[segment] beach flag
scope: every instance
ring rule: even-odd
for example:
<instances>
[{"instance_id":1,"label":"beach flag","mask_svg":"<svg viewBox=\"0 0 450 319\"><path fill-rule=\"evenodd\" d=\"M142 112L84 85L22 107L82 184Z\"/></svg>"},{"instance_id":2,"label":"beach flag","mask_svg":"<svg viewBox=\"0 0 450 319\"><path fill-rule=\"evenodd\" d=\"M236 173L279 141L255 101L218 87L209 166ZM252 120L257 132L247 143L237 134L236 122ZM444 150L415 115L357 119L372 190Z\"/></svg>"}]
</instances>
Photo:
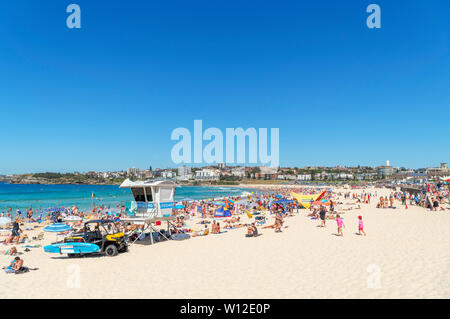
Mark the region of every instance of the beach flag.
<instances>
[{"instance_id":1,"label":"beach flag","mask_svg":"<svg viewBox=\"0 0 450 319\"><path fill-rule=\"evenodd\" d=\"M251 219L253 216L247 209L246 212L246 213L249 219Z\"/></svg>"},{"instance_id":2,"label":"beach flag","mask_svg":"<svg viewBox=\"0 0 450 319\"><path fill-rule=\"evenodd\" d=\"M92 196L90 197L94 198L95 197L95 193L93 192L92 191Z\"/></svg>"}]
</instances>

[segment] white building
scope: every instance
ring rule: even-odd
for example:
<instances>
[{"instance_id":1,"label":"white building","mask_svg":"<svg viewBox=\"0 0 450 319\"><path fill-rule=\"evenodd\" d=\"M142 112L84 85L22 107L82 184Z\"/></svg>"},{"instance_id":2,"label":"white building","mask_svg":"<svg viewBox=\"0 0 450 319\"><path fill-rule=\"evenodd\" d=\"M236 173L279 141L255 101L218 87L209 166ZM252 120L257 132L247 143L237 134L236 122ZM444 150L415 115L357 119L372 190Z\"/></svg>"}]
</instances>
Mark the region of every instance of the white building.
<instances>
[{"instance_id":1,"label":"white building","mask_svg":"<svg viewBox=\"0 0 450 319\"><path fill-rule=\"evenodd\" d=\"M241 178L245 177L245 168L243 167L236 167L231 169L231 174L232 176L236 176Z\"/></svg>"},{"instance_id":2,"label":"white building","mask_svg":"<svg viewBox=\"0 0 450 319\"><path fill-rule=\"evenodd\" d=\"M127 176L136 175L137 175L138 171L139 170L135 167L131 168L128 168L127 171Z\"/></svg>"},{"instance_id":3,"label":"white building","mask_svg":"<svg viewBox=\"0 0 450 319\"><path fill-rule=\"evenodd\" d=\"M219 179L220 173L219 175L219 171L214 169L202 169L195 172L195 178L197 179L208 180L212 180Z\"/></svg>"},{"instance_id":4,"label":"white building","mask_svg":"<svg viewBox=\"0 0 450 319\"><path fill-rule=\"evenodd\" d=\"M299 174L301 175L297 175L297 180L306 181L310 181L312 178L311 174Z\"/></svg>"},{"instance_id":5,"label":"white building","mask_svg":"<svg viewBox=\"0 0 450 319\"><path fill-rule=\"evenodd\" d=\"M190 175L191 173L191 167L184 166L180 166L179 168L178 166L178 176L183 176Z\"/></svg>"},{"instance_id":6,"label":"white building","mask_svg":"<svg viewBox=\"0 0 450 319\"><path fill-rule=\"evenodd\" d=\"M161 177L165 179L171 178L175 178L176 175L175 172L168 170L166 171L162 171L161 173Z\"/></svg>"}]
</instances>

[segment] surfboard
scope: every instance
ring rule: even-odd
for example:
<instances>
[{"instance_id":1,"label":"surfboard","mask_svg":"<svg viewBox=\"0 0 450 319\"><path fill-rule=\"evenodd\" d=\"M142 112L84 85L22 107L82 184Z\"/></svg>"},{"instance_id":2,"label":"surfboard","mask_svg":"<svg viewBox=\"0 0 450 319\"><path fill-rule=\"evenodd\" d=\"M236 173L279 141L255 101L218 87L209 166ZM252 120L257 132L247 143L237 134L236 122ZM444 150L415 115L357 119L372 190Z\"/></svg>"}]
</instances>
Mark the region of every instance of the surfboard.
<instances>
[{"instance_id":1,"label":"surfboard","mask_svg":"<svg viewBox=\"0 0 450 319\"><path fill-rule=\"evenodd\" d=\"M68 217L64 218L64 221L71 222L81 221L83 219L77 216L66 216Z\"/></svg>"},{"instance_id":2,"label":"surfboard","mask_svg":"<svg viewBox=\"0 0 450 319\"><path fill-rule=\"evenodd\" d=\"M84 254L97 252L101 249L98 245L90 243L79 243L75 242L73 243L63 243L55 244L44 246L44 251L49 253L72 254Z\"/></svg>"}]
</instances>

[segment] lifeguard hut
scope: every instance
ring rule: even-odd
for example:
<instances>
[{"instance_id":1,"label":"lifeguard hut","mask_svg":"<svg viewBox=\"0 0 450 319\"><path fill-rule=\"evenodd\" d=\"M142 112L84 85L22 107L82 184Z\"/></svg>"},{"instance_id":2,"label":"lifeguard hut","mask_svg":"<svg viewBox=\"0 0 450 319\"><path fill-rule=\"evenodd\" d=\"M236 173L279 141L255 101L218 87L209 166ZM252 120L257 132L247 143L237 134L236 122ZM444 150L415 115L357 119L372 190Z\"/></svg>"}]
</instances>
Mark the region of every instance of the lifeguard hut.
<instances>
[{"instance_id":1,"label":"lifeguard hut","mask_svg":"<svg viewBox=\"0 0 450 319\"><path fill-rule=\"evenodd\" d=\"M134 182L128 179L126 179L120 186L120 188L130 188L135 201L135 204L129 213L128 217L122 218L122 220L140 225L148 225L144 230L149 228L154 231L160 232L151 225L155 223L159 221L167 221L168 230L169 228L170 221L175 219L176 217L172 215L175 191L178 185L175 182L168 180L138 181ZM151 235L152 242L153 244L153 238Z\"/></svg>"}]
</instances>

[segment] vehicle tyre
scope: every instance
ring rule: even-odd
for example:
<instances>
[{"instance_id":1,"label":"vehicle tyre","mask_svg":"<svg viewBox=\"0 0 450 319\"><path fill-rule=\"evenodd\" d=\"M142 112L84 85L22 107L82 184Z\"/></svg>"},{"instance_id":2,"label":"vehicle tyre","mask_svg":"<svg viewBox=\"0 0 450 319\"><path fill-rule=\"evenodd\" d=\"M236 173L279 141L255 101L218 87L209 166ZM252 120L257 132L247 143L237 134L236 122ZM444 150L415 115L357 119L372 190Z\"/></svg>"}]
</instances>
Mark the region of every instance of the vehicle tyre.
<instances>
[{"instance_id":1,"label":"vehicle tyre","mask_svg":"<svg viewBox=\"0 0 450 319\"><path fill-rule=\"evenodd\" d=\"M106 255L110 257L115 256L118 254L118 250L116 246L112 244L111 244L107 246L104 251Z\"/></svg>"}]
</instances>

